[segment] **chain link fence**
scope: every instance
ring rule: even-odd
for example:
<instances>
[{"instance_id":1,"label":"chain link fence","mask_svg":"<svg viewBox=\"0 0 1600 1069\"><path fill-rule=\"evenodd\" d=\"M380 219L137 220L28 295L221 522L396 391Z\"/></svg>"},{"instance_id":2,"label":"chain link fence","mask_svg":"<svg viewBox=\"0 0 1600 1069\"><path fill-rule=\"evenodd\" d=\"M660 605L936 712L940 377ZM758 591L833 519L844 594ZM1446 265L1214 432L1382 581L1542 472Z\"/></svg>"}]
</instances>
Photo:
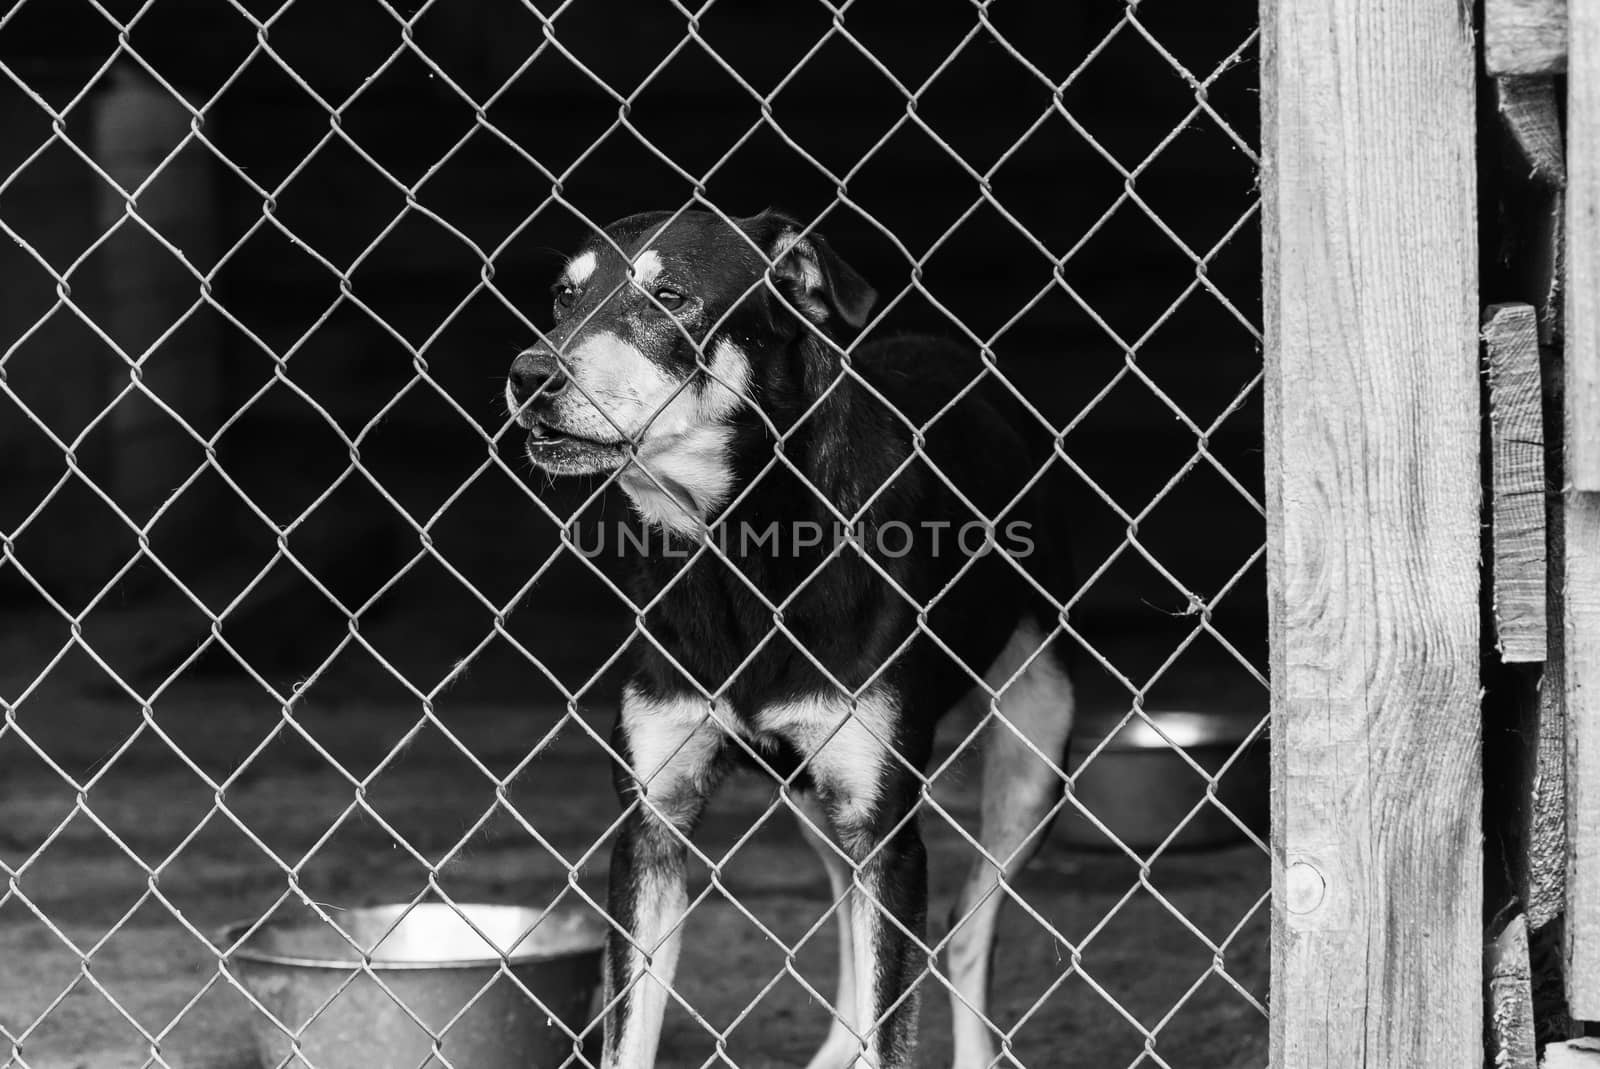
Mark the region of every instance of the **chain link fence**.
<instances>
[{"instance_id":1,"label":"chain link fence","mask_svg":"<svg viewBox=\"0 0 1600 1069\"><path fill-rule=\"evenodd\" d=\"M375 984L425 1033L438 1064L452 1065L452 1028L509 984L562 1034L566 1065L598 1065L599 1004L574 1022L541 999L507 960L440 1021L422 1019L384 969L352 965L301 1019L284 1020L242 976L234 952L286 917L320 919L360 956L372 948L347 911L363 905L500 902L605 915L605 858L618 827L610 729L626 647L656 641L610 554L585 549L585 532L625 514L612 477L569 485L528 471L502 392L511 358L549 328L544 295L566 252L616 217L644 208L735 217L778 206L830 241L879 291L858 345L901 329L938 330L975 352L974 377L948 404L985 384L1003 389L1048 448L1044 467L1072 481L1078 581L1049 635L1080 655L1073 758L1032 750L1062 784L1054 840L1026 874L997 880L1007 904L988 1023L998 1065L1236 1065L1265 1063L1265 788L1230 792L1262 755L1265 712L1254 4L1197 12L1151 0L1048 13L992 3L653 6L485 1L75 4L22 0L0 17L0 227L9 239L0 309L0 872L0 1034L8 1065L255 1065L246 1030L266 1019L288 1065L352 985ZM846 900L777 816L810 822L788 775L738 740L759 773L729 785L689 848L694 876L660 1065L804 1065L834 1019L832 920ZM973 754L996 734L1025 739L981 665L967 665L983 708L943 727L913 815L929 844L935 918L974 857L1005 869L979 842ZM1167 759L1149 795L1183 802L1155 831L1129 842L1130 813L1097 810L1088 779L1139 732ZM947 949L959 915L929 931L921 1051L930 1064L948 1058ZM1204 752L1180 736L1166 712L1223 712L1233 731ZM690 558L729 556L710 538Z\"/></svg>"}]
</instances>

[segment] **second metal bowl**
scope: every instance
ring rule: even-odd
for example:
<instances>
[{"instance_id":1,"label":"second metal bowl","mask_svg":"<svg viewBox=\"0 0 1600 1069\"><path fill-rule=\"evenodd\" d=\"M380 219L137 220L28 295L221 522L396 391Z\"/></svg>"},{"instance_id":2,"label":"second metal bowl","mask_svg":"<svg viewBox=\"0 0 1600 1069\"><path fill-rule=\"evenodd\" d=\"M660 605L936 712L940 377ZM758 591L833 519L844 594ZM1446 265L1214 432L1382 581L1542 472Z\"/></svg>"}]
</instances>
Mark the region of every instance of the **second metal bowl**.
<instances>
[{"instance_id":1,"label":"second metal bowl","mask_svg":"<svg viewBox=\"0 0 1600 1069\"><path fill-rule=\"evenodd\" d=\"M1252 715L1181 710L1146 711L1149 722L1136 716L1118 729L1118 717L1086 716L1074 730L1072 746L1075 797L1107 830L1100 829L1073 805L1062 813L1061 833L1068 842L1091 849L1117 850L1116 839L1144 854L1172 838L1168 849L1197 849L1238 843L1248 838L1240 823L1261 838L1267 835L1269 754L1265 733L1250 737L1260 719ZM1212 776L1227 766L1216 782L1216 798L1239 822L1208 800L1196 810L1206 795L1208 781L1185 760L1184 754ZM1084 767L1083 760L1104 741L1105 745ZM1229 764L1242 745L1246 748Z\"/></svg>"}]
</instances>

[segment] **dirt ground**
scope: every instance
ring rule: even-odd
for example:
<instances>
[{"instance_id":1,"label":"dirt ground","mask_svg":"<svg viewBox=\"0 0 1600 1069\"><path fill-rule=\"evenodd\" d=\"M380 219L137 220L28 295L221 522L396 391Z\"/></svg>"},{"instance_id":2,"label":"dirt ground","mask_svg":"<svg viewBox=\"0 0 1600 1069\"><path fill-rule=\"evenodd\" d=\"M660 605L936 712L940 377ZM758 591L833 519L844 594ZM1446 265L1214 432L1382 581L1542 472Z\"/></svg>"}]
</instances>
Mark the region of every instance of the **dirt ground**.
<instances>
[{"instance_id":1,"label":"dirt ground","mask_svg":"<svg viewBox=\"0 0 1600 1069\"><path fill-rule=\"evenodd\" d=\"M156 697L149 718L84 652L71 650L51 664L67 633L59 618L0 618L0 695L15 705L16 728L0 731L0 858L18 890L0 895L0 1067L252 1069L248 1003L221 978L211 936L228 922L260 916L295 886L333 909L412 898L427 886L429 866L438 866L437 885L457 900L542 905L571 894L569 864L581 889L603 899L608 826L616 815L606 752L545 696L532 669L516 657L485 654L485 669L432 702L433 722L417 727L424 703L394 680L362 666L329 673L296 703L294 721L244 672L187 673ZM1158 857L1144 876L1127 856L1077 849L1055 837L1016 886L1030 908L1006 910L997 962L996 1018L1013 1032L1017 1060L1028 1067L1161 1065L1189 1069L1242 1069L1266 1064L1265 1002L1268 968L1267 857L1254 845ZM746 1069L802 1065L826 1029L827 1013L784 968L787 954L760 926L785 942L802 940L828 902L826 879L786 816L776 815L733 850L771 798L771 786L746 776L722 790L698 839L709 856L723 859L716 885L698 870L680 974L682 996L727 1036L728 1059ZM937 938L971 849L945 819L924 816L933 877L930 934ZM716 1040L680 1008L669 1015L660 1064L665 1069L715 1064ZM95 647L113 665L165 631L146 616L101 614ZM948 1004L936 981L926 981L918 1065L948 1065ZM831 991L835 948L831 923L798 946L794 968L820 991ZM966 761L938 781L936 795L964 825L975 818L974 763ZM603 735L611 712L602 686L583 714ZM1071 970L1071 951L1049 928L1082 947L1081 969ZM505 807L514 808L547 839L538 844ZM80 797L55 769L93 782ZM500 805L489 774L511 778ZM1191 928L1225 947L1216 958ZM220 800L201 774L226 782Z\"/></svg>"}]
</instances>

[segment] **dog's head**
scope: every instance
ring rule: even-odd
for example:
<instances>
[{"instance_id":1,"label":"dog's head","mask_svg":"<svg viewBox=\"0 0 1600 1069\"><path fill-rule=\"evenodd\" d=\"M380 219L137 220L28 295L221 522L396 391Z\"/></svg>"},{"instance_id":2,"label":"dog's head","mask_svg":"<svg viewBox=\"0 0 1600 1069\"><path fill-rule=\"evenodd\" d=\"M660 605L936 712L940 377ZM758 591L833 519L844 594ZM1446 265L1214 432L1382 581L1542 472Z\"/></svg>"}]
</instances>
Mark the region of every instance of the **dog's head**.
<instances>
[{"instance_id":1,"label":"dog's head","mask_svg":"<svg viewBox=\"0 0 1600 1069\"><path fill-rule=\"evenodd\" d=\"M553 474L589 474L624 468L619 480L646 518L676 529L694 529L733 489L727 454L731 423L758 391L795 340L818 332L832 338L864 325L876 294L858 274L834 254L824 239L777 212L731 221L705 211L635 215L613 224L577 251L553 287L554 323L543 341L516 357L506 385L507 403L519 424L528 429L527 452L534 465Z\"/></svg>"}]
</instances>

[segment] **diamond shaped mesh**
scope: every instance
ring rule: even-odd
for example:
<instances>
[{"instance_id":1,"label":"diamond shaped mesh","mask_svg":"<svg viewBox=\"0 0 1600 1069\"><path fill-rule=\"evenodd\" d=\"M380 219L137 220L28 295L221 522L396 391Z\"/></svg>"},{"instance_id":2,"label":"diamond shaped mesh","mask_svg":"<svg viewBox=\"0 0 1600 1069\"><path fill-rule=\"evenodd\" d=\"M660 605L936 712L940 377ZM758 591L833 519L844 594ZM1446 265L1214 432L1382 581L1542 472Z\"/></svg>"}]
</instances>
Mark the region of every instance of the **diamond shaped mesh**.
<instances>
[{"instance_id":1,"label":"diamond shaped mesh","mask_svg":"<svg viewBox=\"0 0 1600 1069\"><path fill-rule=\"evenodd\" d=\"M1057 472L1071 481L1078 589L1060 600L1054 635L1077 654L1081 721L1070 762L1034 749L1064 785L1042 855L996 891L1007 898L988 1019L1000 1065L1235 1066L1266 1062L1265 639L1254 4L948 2L623 4L604 0L225 0L20 0L0 17L0 465L0 1044L4 1067L245 1065L311 1063L312 1035L356 996L416 1029L424 1064L458 1065L475 1006L527 1007L564 1065L598 1065L599 1001L568 1013L532 976L503 953L438 1011L368 953L418 907L440 905L504 950L475 904L496 902L605 918L606 856L619 825L610 725L628 645L664 647L622 585L620 556L593 540L627 511L612 478L556 483L529 469L502 397L506 366L550 325L544 293L566 250L616 217L645 208L744 215L779 206L828 239L880 292L864 337L844 349L841 379L872 391L851 361L860 344L902 329L937 330L978 353L977 372L955 397L997 384L1050 447L1028 487ZM808 819L790 777L742 742L755 772L726 784L690 849L691 900L659 1065L803 1065L830 1026L837 901L794 830ZM952 882L979 855L975 751L999 732L1025 741L977 664L968 666L982 709L944 724L915 812L934 868L919 1057L948 1062ZM238 954L287 921L320 922L352 963L295 1005L254 979ZM1229 727L1204 745L1183 736L1171 713L1200 711ZM357 933L352 909L400 903L376 932ZM804 477L775 427L770 472ZM1107 809L1103 797L1130 781L1136 800ZM773 603L773 634L796 638ZM510 941L543 937L531 918Z\"/></svg>"}]
</instances>

